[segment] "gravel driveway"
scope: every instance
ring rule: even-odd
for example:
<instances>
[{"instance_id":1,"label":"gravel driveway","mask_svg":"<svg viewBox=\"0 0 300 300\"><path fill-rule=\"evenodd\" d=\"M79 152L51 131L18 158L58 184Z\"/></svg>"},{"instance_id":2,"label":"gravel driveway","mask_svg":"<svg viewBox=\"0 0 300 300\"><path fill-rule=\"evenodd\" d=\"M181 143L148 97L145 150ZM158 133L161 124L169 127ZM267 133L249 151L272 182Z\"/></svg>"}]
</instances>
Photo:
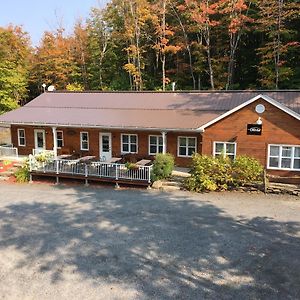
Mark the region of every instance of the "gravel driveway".
<instances>
[{"instance_id":1,"label":"gravel driveway","mask_svg":"<svg viewBox=\"0 0 300 300\"><path fill-rule=\"evenodd\" d=\"M185 192L170 193L142 190L116 190L100 187L25 185L0 184L0 299L205 299L300 299L300 201L293 197L242 193L226 193L192 194Z\"/></svg>"}]
</instances>

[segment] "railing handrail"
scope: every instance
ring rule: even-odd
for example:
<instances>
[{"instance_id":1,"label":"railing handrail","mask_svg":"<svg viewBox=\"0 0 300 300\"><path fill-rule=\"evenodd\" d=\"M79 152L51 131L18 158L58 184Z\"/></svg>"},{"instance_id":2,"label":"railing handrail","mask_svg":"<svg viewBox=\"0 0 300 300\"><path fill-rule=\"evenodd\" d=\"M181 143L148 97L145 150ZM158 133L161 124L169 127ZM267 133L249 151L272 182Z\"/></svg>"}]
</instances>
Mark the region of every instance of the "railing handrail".
<instances>
[{"instance_id":1,"label":"railing handrail","mask_svg":"<svg viewBox=\"0 0 300 300\"><path fill-rule=\"evenodd\" d=\"M3 145L1 146L0 147L0 156L11 156L18 157L18 148L16 147L12 147L7 145ZM11 153L7 155L2 155L2 151L7 152L7 151L11 151L15 153Z\"/></svg>"},{"instance_id":2,"label":"railing handrail","mask_svg":"<svg viewBox=\"0 0 300 300\"><path fill-rule=\"evenodd\" d=\"M151 172L152 166L139 166L135 169L128 169L125 164L104 162L98 161L96 162L86 163L75 160L57 159L51 159L45 164L37 164L35 160L35 169L32 160L31 163L31 170L40 171L44 173L56 173L57 175L62 174L83 175L87 178L90 176L102 178L111 178L117 181L123 179L129 180L146 181L149 183L151 182Z\"/></svg>"}]
</instances>

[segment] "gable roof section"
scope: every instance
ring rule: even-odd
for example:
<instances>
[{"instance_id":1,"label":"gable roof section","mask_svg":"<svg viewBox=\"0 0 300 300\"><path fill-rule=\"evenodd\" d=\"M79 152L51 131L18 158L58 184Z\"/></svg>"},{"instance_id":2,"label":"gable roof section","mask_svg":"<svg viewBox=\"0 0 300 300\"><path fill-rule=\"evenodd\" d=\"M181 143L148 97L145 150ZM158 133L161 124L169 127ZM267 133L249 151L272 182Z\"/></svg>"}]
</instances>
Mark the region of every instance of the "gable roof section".
<instances>
[{"instance_id":1,"label":"gable roof section","mask_svg":"<svg viewBox=\"0 0 300 300\"><path fill-rule=\"evenodd\" d=\"M252 91L202 91L200 92L48 92L42 94L24 106L0 116L0 124L14 124L69 127L90 127L110 129L152 130L200 131L221 119L260 98L265 100L298 119L300 115L300 91L266 91L262 92Z\"/></svg>"},{"instance_id":2,"label":"gable roof section","mask_svg":"<svg viewBox=\"0 0 300 300\"><path fill-rule=\"evenodd\" d=\"M270 97L265 95L260 94L245 102L230 110L214 119L203 125L198 128L197 129L197 130L202 132L208 127L234 113L245 107L250 104L260 99L262 99L281 110L290 115L298 120L300 120L300 115L286 106L276 101Z\"/></svg>"}]
</instances>

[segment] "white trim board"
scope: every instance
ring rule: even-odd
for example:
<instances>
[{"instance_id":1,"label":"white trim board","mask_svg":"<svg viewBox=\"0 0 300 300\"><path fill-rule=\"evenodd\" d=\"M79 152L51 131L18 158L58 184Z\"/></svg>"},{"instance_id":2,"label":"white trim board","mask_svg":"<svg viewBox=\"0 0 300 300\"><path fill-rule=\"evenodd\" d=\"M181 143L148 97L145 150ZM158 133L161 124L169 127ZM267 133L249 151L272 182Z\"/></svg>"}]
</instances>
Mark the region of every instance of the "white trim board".
<instances>
[{"instance_id":1,"label":"white trim board","mask_svg":"<svg viewBox=\"0 0 300 300\"><path fill-rule=\"evenodd\" d=\"M260 99L264 100L274 106L281 110L290 115L298 120L300 120L300 115L282 104L273 99L268 96L260 94L241 104L232 109L216 118L205 124L196 129L198 130L196 131L204 132L206 128L219 121L239 110L256 101Z\"/></svg>"}]
</instances>

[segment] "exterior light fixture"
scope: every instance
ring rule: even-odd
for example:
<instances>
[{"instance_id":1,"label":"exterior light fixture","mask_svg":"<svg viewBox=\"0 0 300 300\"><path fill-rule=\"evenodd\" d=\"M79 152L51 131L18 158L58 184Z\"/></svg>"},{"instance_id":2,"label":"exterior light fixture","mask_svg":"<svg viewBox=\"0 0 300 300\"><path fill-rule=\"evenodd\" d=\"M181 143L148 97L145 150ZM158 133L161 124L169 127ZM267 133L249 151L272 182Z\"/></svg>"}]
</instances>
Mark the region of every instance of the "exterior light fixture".
<instances>
[{"instance_id":1,"label":"exterior light fixture","mask_svg":"<svg viewBox=\"0 0 300 300\"><path fill-rule=\"evenodd\" d=\"M262 125L262 121L261 117L259 117L256 122L257 125Z\"/></svg>"}]
</instances>

